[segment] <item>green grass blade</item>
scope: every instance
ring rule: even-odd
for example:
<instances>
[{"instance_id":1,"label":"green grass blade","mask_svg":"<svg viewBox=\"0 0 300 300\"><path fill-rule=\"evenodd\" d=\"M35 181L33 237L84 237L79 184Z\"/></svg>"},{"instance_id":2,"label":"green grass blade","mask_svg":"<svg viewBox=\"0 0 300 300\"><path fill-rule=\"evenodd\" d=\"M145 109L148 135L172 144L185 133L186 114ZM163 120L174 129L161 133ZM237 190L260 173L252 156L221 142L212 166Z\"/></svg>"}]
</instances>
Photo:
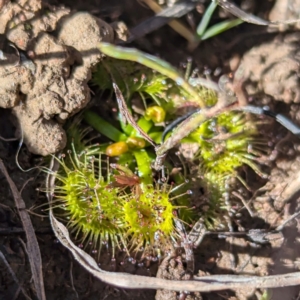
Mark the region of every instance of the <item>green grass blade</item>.
<instances>
[{"instance_id":1,"label":"green grass blade","mask_svg":"<svg viewBox=\"0 0 300 300\"><path fill-rule=\"evenodd\" d=\"M160 73L168 77L174 81L191 95L190 101L196 102L201 108L205 108L205 104L198 94L193 88L179 73L171 64L152 55L145 53L133 48L127 48L123 47L115 46L111 44L102 42L98 44L98 46L101 52L113 58L126 60L133 61L139 63Z\"/></svg>"},{"instance_id":2,"label":"green grass blade","mask_svg":"<svg viewBox=\"0 0 300 300\"><path fill-rule=\"evenodd\" d=\"M198 26L196 32L197 32L197 36L202 40L202 36L203 36L207 28L208 24L210 21L213 13L218 5L218 3L214 1L212 1L209 6L206 10L201 20L201 21Z\"/></svg>"},{"instance_id":3,"label":"green grass blade","mask_svg":"<svg viewBox=\"0 0 300 300\"><path fill-rule=\"evenodd\" d=\"M137 123L140 128L145 132L148 133L149 131L153 126L153 122L151 121L146 120L144 117L141 117L138 121Z\"/></svg>"},{"instance_id":4,"label":"green grass blade","mask_svg":"<svg viewBox=\"0 0 300 300\"><path fill-rule=\"evenodd\" d=\"M234 27L239 25L244 22L243 20L239 19L235 19L233 20L228 20L223 22L217 23L219 24L214 25L207 30L201 38L201 40L205 40L217 35L221 33Z\"/></svg>"},{"instance_id":5,"label":"green grass blade","mask_svg":"<svg viewBox=\"0 0 300 300\"><path fill-rule=\"evenodd\" d=\"M142 184L145 185L153 184L152 176L151 161L151 160L146 150L142 149L141 150L133 152L134 157L135 157L138 169L138 173Z\"/></svg>"},{"instance_id":6,"label":"green grass blade","mask_svg":"<svg viewBox=\"0 0 300 300\"><path fill-rule=\"evenodd\" d=\"M103 119L97 114L89 110L86 110L83 115L86 122L100 133L107 137L113 141L116 142L121 141L125 141L127 138L127 136L121 132L108 122Z\"/></svg>"}]
</instances>

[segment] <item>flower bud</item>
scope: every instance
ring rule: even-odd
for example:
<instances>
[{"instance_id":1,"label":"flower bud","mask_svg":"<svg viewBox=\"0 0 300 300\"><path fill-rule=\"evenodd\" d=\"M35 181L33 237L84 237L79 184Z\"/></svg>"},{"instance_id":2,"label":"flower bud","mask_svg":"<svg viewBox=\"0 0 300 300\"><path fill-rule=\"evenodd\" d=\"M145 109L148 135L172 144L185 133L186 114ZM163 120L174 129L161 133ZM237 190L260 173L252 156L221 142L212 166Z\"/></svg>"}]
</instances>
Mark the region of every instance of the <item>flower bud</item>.
<instances>
[{"instance_id":1,"label":"flower bud","mask_svg":"<svg viewBox=\"0 0 300 300\"><path fill-rule=\"evenodd\" d=\"M119 156L124 153L128 152L129 149L127 143L123 141L119 141L121 142L117 142L110 145L106 148L106 155L111 156L109 157Z\"/></svg>"},{"instance_id":2,"label":"flower bud","mask_svg":"<svg viewBox=\"0 0 300 300\"><path fill-rule=\"evenodd\" d=\"M151 120L155 123L160 123L164 121L165 119L166 113L164 109L162 107L158 106L151 106L146 109L145 114L144 116L146 120Z\"/></svg>"},{"instance_id":3,"label":"flower bud","mask_svg":"<svg viewBox=\"0 0 300 300\"><path fill-rule=\"evenodd\" d=\"M140 149L145 148L146 144L145 140L141 138L137 137L129 137L126 142L129 148L132 149Z\"/></svg>"}]
</instances>

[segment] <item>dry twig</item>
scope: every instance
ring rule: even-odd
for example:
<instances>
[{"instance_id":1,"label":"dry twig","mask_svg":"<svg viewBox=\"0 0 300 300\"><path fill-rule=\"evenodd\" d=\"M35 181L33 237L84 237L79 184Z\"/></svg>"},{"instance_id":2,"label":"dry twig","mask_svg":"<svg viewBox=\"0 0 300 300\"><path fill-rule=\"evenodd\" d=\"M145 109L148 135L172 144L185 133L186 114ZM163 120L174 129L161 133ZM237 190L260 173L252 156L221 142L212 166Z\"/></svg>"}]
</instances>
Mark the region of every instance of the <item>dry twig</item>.
<instances>
[{"instance_id":1,"label":"dry twig","mask_svg":"<svg viewBox=\"0 0 300 300\"><path fill-rule=\"evenodd\" d=\"M17 278L14 272L10 266L3 253L0 250L0 259L2 259L2 260L12 277L14 281L18 286L18 290L21 290L26 299L30 299L30 297L29 297L24 289Z\"/></svg>"},{"instance_id":2,"label":"dry twig","mask_svg":"<svg viewBox=\"0 0 300 300\"><path fill-rule=\"evenodd\" d=\"M88 254L73 243L65 226L54 217L51 207L52 195L51 190L53 190L55 179L55 175L58 168L58 163L53 160L50 168L53 172L48 174L47 187L48 192L47 194L50 204L50 208L49 213L52 226L56 236L63 246L69 249L76 260L89 272L97 278L102 281L115 286L131 289L160 289L178 291L207 292L232 289L241 289L246 285L250 288L275 288L289 286L300 285L300 272L269 276L253 276L231 275L220 275L197 277L195 275L194 280L169 280L158 278L135 275L125 273L109 272L100 269L95 260Z\"/></svg>"},{"instance_id":3,"label":"dry twig","mask_svg":"<svg viewBox=\"0 0 300 300\"><path fill-rule=\"evenodd\" d=\"M26 236L27 242L26 244L28 253L28 257L31 268L34 283L38 299L42 300L46 300L44 288L44 284L42 270L42 262L38 244L32 223L31 222L29 215L26 209L25 203L20 194L15 184L10 177L4 164L0 158L0 169L8 182L12 192L15 202L16 207L17 207L19 214Z\"/></svg>"}]
</instances>

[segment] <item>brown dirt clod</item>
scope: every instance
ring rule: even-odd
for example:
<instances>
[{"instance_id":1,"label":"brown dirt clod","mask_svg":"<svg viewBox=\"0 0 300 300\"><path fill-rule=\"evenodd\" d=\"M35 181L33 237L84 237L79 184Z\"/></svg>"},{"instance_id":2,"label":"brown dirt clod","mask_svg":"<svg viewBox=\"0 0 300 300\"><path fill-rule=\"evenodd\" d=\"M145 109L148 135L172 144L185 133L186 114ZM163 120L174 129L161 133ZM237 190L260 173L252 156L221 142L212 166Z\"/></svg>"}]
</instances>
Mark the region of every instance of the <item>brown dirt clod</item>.
<instances>
[{"instance_id":1,"label":"brown dirt clod","mask_svg":"<svg viewBox=\"0 0 300 300\"><path fill-rule=\"evenodd\" d=\"M276 39L253 48L244 55L237 72L238 72L251 83L246 83L246 88L249 95L251 95L263 92L268 95L272 96L275 100L282 101L288 104L293 103L300 103L299 72L299 43L300 33L292 33L294 34L279 35Z\"/></svg>"},{"instance_id":2,"label":"brown dirt clod","mask_svg":"<svg viewBox=\"0 0 300 300\"><path fill-rule=\"evenodd\" d=\"M113 41L113 29L106 23L85 12L70 15L70 10L63 7L53 7L49 5L42 6L41 1L20 1L8 2L0 12L0 33L5 33L8 40L18 48L24 51L15 55L3 54L3 58L0 62L0 74L2 79L0 85L0 107L11 108L18 127L18 132L23 132L24 142L32 153L46 155L62 150L66 143L66 135L61 125L65 120L85 107L90 100L90 93L87 83L91 77L91 70L101 59L101 55L96 46L102 40ZM49 32L57 30L57 37Z\"/></svg>"}]
</instances>

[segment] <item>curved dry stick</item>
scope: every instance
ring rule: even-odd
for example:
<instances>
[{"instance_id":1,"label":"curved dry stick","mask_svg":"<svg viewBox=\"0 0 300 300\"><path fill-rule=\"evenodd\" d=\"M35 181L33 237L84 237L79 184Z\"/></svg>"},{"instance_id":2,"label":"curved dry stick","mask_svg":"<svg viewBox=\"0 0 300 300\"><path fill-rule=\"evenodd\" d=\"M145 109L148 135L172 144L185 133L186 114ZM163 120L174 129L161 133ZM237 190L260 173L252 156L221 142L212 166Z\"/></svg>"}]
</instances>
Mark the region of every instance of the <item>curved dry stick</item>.
<instances>
[{"instance_id":1,"label":"curved dry stick","mask_svg":"<svg viewBox=\"0 0 300 300\"><path fill-rule=\"evenodd\" d=\"M118 86L115 82L113 82L113 86L115 93L120 113L122 117L122 122L126 124L128 122L140 135L154 147L158 146L155 143L148 135L136 122L128 109L126 102Z\"/></svg>"},{"instance_id":2,"label":"curved dry stick","mask_svg":"<svg viewBox=\"0 0 300 300\"><path fill-rule=\"evenodd\" d=\"M3 253L0 250L0 258L3 262L5 266L10 274L12 278L17 285L18 286L18 290L21 290L23 294L26 299L31 300L31 299L27 294L24 288L17 278L14 271L13 271L5 257Z\"/></svg>"},{"instance_id":3,"label":"curved dry stick","mask_svg":"<svg viewBox=\"0 0 300 300\"><path fill-rule=\"evenodd\" d=\"M67 228L54 217L51 207L52 195L51 190L53 190L56 172L58 169L58 162L52 159L52 166L49 168L53 171L48 174L47 185L47 195L50 205L49 215L53 229L57 238L64 246L70 250L76 260L89 272L97 278L104 282L118 287L132 289L161 289L177 291L191 291L208 292L212 291L243 288L247 283L247 287L258 288L271 288L298 285L300 284L300 272L290 273L282 275L264 276L265 277L254 276L232 275L219 275L199 277L194 277L195 280L187 281L169 280L130 274L104 271L99 268L95 260L88 254L74 244L71 240Z\"/></svg>"},{"instance_id":4,"label":"curved dry stick","mask_svg":"<svg viewBox=\"0 0 300 300\"><path fill-rule=\"evenodd\" d=\"M157 156L153 166L156 171L162 169L164 159L168 151L173 148L180 143L180 141L190 133L195 130L198 126L206 121L211 118L226 111L237 109L239 107L239 103L228 103L225 101L219 101L216 105L210 108L205 108L196 112L192 115L186 119L178 126L174 129L170 137L160 145L155 148L156 156Z\"/></svg>"},{"instance_id":5,"label":"curved dry stick","mask_svg":"<svg viewBox=\"0 0 300 300\"><path fill-rule=\"evenodd\" d=\"M15 184L10 177L8 173L6 168L1 159L0 160L0 169L8 182L14 198L16 207L18 211L26 235L27 243L26 243L28 254L28 259L30 264L33 280L37 295L38 299L42 300L46 300L45 294L43 277L42 266L42 261L38 243L31 220L27 211L25 203L20 194Z\"/></svg>"},{"instance_id":6,"label":"curved dry stick","mask_svg":"<svg viewBox=\"0 0 300 300\"><path fill-rule=\"evenodd\" d=\"M100 269L94 259L77 246L71 241L66 227L61 223L57 221L51 211L50 213L51 222L56 235L60 242L71 251L75 259L89 272L100 280L115 286L132 289L140 289L144 288L149 289L163 289L177 291L194 291L205 292L229 289L237 289L241 288L247 284L247 287L260 288L271 288L296 285L300 285L300 272L290 273L282 275L277 275L261 277L257 276L227 275L220 275L197 277L192 281L167 280L158 278L112 272L107 272Z\"/></svg>"}]
</instances>

